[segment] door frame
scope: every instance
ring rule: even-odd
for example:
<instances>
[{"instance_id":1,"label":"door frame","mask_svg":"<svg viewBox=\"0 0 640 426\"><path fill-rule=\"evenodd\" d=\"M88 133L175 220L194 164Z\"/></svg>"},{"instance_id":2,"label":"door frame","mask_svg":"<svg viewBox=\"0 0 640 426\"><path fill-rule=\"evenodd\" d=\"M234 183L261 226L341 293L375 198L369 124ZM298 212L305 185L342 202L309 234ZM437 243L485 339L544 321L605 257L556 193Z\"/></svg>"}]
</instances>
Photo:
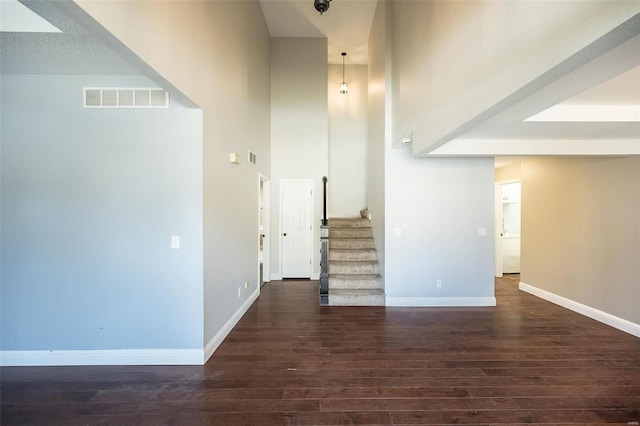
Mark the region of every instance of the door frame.
<instances>
[{"instance_id":1,"label":"door frame","mask_svg":"<svg viewBox=\"0 0 640 426\"><path fill-rule=\"evenodd\" d=\"M494 277L503 277L502 241L502 211L503 207L502 198L502 186L506 184L515 183L521 183L523 179L508 179L510 180L495 181L494 200Z\"/></svg>"},{"instance_id":2,"label":"door frame","mask_svg":"<svg viewBox=\"0 0 640 426\"><path fill-rule=\"evenodd\" d=\"M270 282L271 280L270 268L271 264L271 240L271 204L270 200L271 196L271 179L259 172L258 177L258 230L260 233L260 201L262 201L263 227L262 231L264 235L263 242L263 269L262 278L264 282ZM260 273L259 269L260 265L260 261L258 258L258 286L263 285L260 281ZM262 185L262 193L259 191ZM258 242L259 247L260 242Z\"/></svg>"},{"instance_id":3,"label":"door frame","mask_svg":"<svg viewBox=\"0 0 640 426\"><path fill-rule=\"evenodd\" d=\"M313 196L313 192L315 188L315 183L313 179L280 179L279 184L279 222L278 237L279 245L278 243L279 253L279 273L280 279L284 279L282 266L283 264L283 258L282 254L283 240L282 232L283 226L283 195L284 191L282 190L283 184L290 183L301 183L303 182L309 184L312 192L311 200L310 219L312 236L309 243L310 244L309 251L311 255L311 262L309 279L311 279L313 275L313 258L314 260L313 249L314 246L313 241L313 221L315 209L315 201Z\"/></svg>"}]
</instances>

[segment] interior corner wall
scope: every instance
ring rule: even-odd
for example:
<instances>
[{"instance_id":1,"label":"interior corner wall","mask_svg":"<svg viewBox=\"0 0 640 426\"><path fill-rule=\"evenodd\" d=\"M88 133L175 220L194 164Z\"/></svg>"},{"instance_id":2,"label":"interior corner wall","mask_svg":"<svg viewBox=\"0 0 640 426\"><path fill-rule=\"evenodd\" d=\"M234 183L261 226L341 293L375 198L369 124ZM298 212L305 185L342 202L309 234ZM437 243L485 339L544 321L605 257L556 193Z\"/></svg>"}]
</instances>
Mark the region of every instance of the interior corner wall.
<instances>
[{"instance_id":1,"label":"interior corner wall","mask_svg":"<svg viewBox=\"0 0 640 426\"><path fill-rule=\"evenodd\" d=\"M385 273L385 289L388 306L495 306L494 287L494 163L493 158L437 159L424 159L411 157L409 149L388 150L387 171ZM480 228L484 228L484 235L480 235ZM436 286L439 279L441 287Z\"/></svg>"},{"instance_id":2,"label":"interior corner wall","mask_svg":"<svg viewBox=\"0 0 640 426\"><path fill-rule=\"evenodd\" d=\"M339 87L342 80L342 65L329 65L328 70L329 153L328 196L328 217L359 217L359 211L367 206L366 194L367 150L367 132L368 78L367 65L345 65L345 79L348 83L348 94L339 94Z\"/></svg>"},{"instance_id":3,"label":"interior corner wall","mask_svg":"<svg viewBox=\"0 0 640 426\"><path fill-rule=\"evenodd\" d=\"M551 69L640 12L640 3L622 0L572 1L502 1L480 0L454 1L424 1L392 0L393 40L393 71L396 84L394 88L394 143L412 132L414 152L428 152L466 129L465 125L492 107L526 86Z\"/></svg>"},{"instance_id":4,"label":"interior corner wall","mask_svg":"<svg viewBox=\"0 0 640 426\"><path fill-rule=\"evenodd\" d=\"M388 6L386 0L379 0L376 7L368 42L368 98L366 186L367 205L372 218L371 223L378 260L381 268L381 274L384 280L385 250L385 164L387 144L387 135L390 129L386 122L391 112L386 107L387 99L389 95L386 81L389 76L387 69L388 51L386 10Z\"/></svg>"},{"instance_id":5,"label":"interior corner wall","mask_svg":"<svg viewBox=\"0 0 640 426\"><path fill-rule=\"evenodd\" d=\"M322 177L328 175L328 102L327 85L328 77L327 54L327 40L318 38L271 38L271 168L272 172L271 201L272 238L271 243L271 263L272 279L281 279L280 244L280 197L280 180L285 179L311 179L314 183L314 199L313 220L314 230L313 241L312 278L318 279L320 272L320 224L322 212Z\"/></svg>"},{"instance_id":6,"label":"interior corner wall","mask_svg":"<svg viewBox=\"0 0 640 426\"><path fill-rule=\"evenodd\" d=\"M113 350L169 350L192 349L196 355L202 350L202 191L201 112L171 100L169 109L83 109L82 87L154 87L153 83L143 76L1 75L1 182L0 199L1 343L3 362L16 351L18 365L36 361L22 354L36 352L37 364L51 364L60 351L80 351L79 363L97 362L85 352L108 354ZM181 236L181 250L171 250L171 235ZM118 356L123 363L132 361Z\"/></svg>"},{"instance_id":7,"label":"interior corner wall","mask_svg":"<svg viewBox=\"0 0 640 426\"><path fill-rule=\"evenodd\" d=\"M80 6L127 47L203 110L203 166L204 292L204 342L206 355L210 355L259 293L258 199L260 175L271 176L270 157L270 36L258 1L95 1L75 0ZM241 158L239 166L229 162L229 153L237 153ZM249 149L257 155L257 165L250 164L247 159ZM326 74L322 84L326 95Z\"/></svg>"},{"instance_id":8,"label":"interior corner wall","mask_svg":"<svg viewBox=\"0 0 640 426\"><path fill-rule=\"evenodd\" d=\"M593 158L531 158L522 161L522 221L521 282L640 325L640 156L631 157Z\"/></svg>"}]
</instances>

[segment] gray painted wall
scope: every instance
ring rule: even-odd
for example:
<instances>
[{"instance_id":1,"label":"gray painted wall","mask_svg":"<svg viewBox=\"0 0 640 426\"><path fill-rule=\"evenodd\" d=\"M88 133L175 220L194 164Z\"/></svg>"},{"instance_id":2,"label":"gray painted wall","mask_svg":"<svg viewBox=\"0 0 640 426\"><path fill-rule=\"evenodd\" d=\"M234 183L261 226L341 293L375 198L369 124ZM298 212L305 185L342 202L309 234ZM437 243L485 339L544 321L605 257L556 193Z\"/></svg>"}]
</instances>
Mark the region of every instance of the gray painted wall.
<instances>
[{"instance_id":1,"label":"gray painted wall","mask_svg":"<svg viewBox=\"0 0 640 426\"><path fill-rule=\"evenodd\" d=\"M312 273L317 280L320 272L320 235L319 228L322 212L322 176L328 175L328 104L327 83L328 79L327 58L327 40L318 38L271 38L271 151L272 181L271 204L272 235L271 244L272 275L277 277L281 275L279 254L280 246L280 179L311 179L314 183L314 215L312 223L314 227Z\"/></svg>"},{"instance_id":2,"label":"gray painted wall","mask_svg":"<svg viewBox=\"0 0 640 426\"><path fill-rule=\"evenodd\" d=\"M82 109L82 86L154 87L153 83L144 77L3 75L1 83L1 233L1 296L2 350L95 349L201 349L203 332L202 257L202 181L201 112L172 102L170 109ZM182 247L179 251L170 248L170 235L181 235Z\"/></svg>"},{"instance_id":3,"label":"gray painted wall","mask_svg":"<svg viewBox=\"0 0 640 426\"><path fill-rule=\"evenodd\" d=\"M260 5L257 1L174 1L152 2L145 1L101 2L78 0L80 6L154 70L203 109L203 170L204 312L204 342L208 352L220 342L238 314L258 291L258 173L270 176L270 38ZM257 156L257 166L247 163L247 152L250 148ZM241 155L241 165L230 164L229 153ZM326 75L323 86L326 93Z\"/></svg>"},{"instance_id":4,"label":"gray painted wall","mask_svg":"<svg viewBox=\"0 0 640 426\"><path fill-rule=\"evenodd\" d=\"M389 92L390 88L386 86L386 81L390 75L386 74L387 54L387 39L388 35L385 29L387 24L385 11L388 6L385 0L380 0L377 5L369 37L368 94L367 163L367 170L366 174L367 182L367 204L372 218L371 222L378 259L381 269L381 274L384 279L385 255L385 157L387 142L387 134L391 132L387 122L391 112L386 109L386 102L390 96Z\"/></svg>"},{"instance_id":5,"label":"gray painted wall","mask_svg":"<svg viewBox=\"0 0 640 426\"><path fill-rule=\"evenodd\" d=\"M366 194L367 190L367 132L368 122L367 118L368 106L368 74L366 65L345 65L345 80L348 84L348 94L340 94L339 87L342 80L342 65L328 65L328 103L329 123L328 166L329 170L328 193L328 216L333 217L359 216L359 211L367 206Z\"/></svg>"},{"instance_id":6,"label":"gray painted wall","mask_svg":"<svg viewBox=\"0 0 640 426\"><path fill-rule=\"evenodd\" d=\"M386 206L385 290L388 297L427 298L485 298L494 296L493 266L494 262L493 214L494 194L494 162L492 158L463 159L417 159L410 156L409 150L390 150L388 154ZM486 236L478 236L479 227L486 227ZM436 288L436 280L442 280L442 288ZM401 236L394 233L395 229L401 229Z\"/></svg>"}]
</instances>

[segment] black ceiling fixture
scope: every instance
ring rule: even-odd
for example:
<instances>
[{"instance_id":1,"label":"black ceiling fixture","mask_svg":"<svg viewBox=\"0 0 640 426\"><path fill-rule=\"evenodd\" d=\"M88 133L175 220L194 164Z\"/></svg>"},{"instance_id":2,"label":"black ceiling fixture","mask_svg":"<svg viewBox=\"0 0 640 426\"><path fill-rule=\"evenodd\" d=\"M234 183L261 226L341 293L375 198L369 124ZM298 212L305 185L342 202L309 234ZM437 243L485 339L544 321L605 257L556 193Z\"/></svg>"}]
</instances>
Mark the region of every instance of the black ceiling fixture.
<instances>
[{"instance_id":1,"label":"black ceiling fixture","mask_svg":"<svg viewBox=\"0 0 640 426\"><path fill-rule=\"evenodd\" d=\"M315 8L321 15L329 9L331 0L314 0L314 6Z\"/></svg>"}]
</instances>

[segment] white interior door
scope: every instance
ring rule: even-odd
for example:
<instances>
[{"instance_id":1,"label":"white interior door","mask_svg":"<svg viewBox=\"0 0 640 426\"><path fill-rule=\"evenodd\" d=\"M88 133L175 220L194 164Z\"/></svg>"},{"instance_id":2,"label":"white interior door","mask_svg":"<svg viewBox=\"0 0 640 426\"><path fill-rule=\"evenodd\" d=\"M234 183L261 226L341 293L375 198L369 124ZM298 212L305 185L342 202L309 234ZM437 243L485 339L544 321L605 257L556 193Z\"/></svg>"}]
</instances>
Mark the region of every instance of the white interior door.
<instances>
[{"instance_id":1,"label":"white interior door","mask_svg":"<svg viewBox=\"0 0 640 426\"><path fill-rule=\"evenodd\" d=\"M280 237L281 247L281 269L283 278L310 278L312 269L312 258L313 236L312 222L313 212L313 182L309 180L282 180L280 185L281 203L281 233Z\"/></svg>"}]
</instances>

